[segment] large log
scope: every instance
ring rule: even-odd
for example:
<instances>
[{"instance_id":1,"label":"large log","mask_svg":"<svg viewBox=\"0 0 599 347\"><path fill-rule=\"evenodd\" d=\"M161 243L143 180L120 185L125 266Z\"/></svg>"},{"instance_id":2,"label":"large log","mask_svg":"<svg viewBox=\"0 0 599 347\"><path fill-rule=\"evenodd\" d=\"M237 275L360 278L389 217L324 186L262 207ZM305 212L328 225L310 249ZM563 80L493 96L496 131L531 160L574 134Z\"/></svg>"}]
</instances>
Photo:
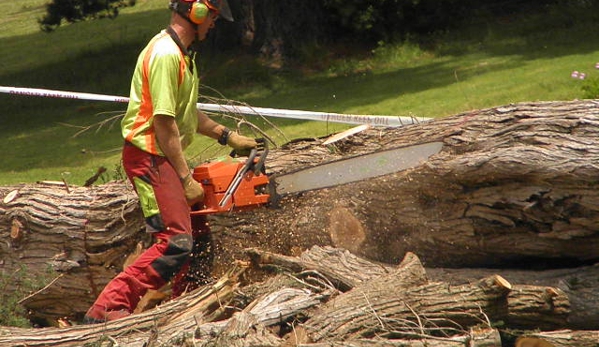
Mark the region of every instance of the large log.
<instances>
[{"instance_id":1,"label":"large log","mask_svg":"<svg viewBox=\"0 0 599 347\"><path fill-rule=\"evenodd\" d=\"M472 268L453 269L449 268L423 268L417 256L411 253L407 253L401 265L408 261L412 264L410 272L437 282L444 282L453 285L459 285L468 283L474 280L498 274L504 278L516 288L525 288L529 285L548 288L556 288L566 295L570 305L570 309L567 319L567 326L574 329L596 329L599 318L599 282L599 266L583 266L574 268L543 270L492 269ZM255 249L248 249L251 258L266 270L272 268L278 271L284 269L297 272L313 269L334 280L335 285L343 292L353 288L361 283L369 281L376 277L386 275L394 271L395 267L362 259L350 253L346 250L316 246L296 257L287 256Z\"/></svg>"},{"instance_id":2,"label":"large log","mask_svg":"<svg viewBox=\"0 0 599 347\"><path fill-rule=\"evenodd\" d=\"M570 303L570 312L567 327L575 329L597 329L599 318L599 264L592 266L583 266L571 268L540 270L496 269L467 268L461 269L435 268L427 268L427 274L432 280L442 281L456 285L467 283L474 278L480 278L494 274L498 274L507 279L510 283L522 285L528 284L558 288L567 295Z\"/></svg>"},{"instance_id":3,"label":"large log","mask_svg":"<svg viewBox=\"0 0 599 347\"><path fill-rule=\"evenodd\" d=\"M247 250L261 266L276 266L280 269L293 269L298 272L313 271L323 274L341 289L349 289L346 293L329 301L305 323L310 338L315 341L349 339L377 336L422 333L433 327L433 331L456 329L460 326L469 326L486 321L495 322L502 321L512 328L534 329L563 327L570 311L568 299L560 289L545 286L513 285L501 277L488 272L486 277L477 282L460 285L452 285L453 279L447 275L449 282L429 282L425 270L416 255L408 253L396 268L369 262L338 249L314 247L297 258L269 253L254 249ZM353 274L360 274L359 279Z\"/></svg>"},{"instance_id":4,"label":"large log","mask_svg":"<svg viewBox=\"0 0 599 347\"><path fill-rule=\"evenodd\" d=\"M369 282L366 288L359 287L327 303L320 312L314 315L306 324L311 339L316 342L329 339L370 337L388 334L400 334L403 330L418 327L423 331L449 329L455 329L461 326L472 326L483 323L489 319L493 322L506 321L511 326L518 328L534 329L538 327L553 329L564 326L569 310L567 298L556 289L534 288L514 288L500 276L490 276L471 284L459 286L451 286L444 282L430 283L419 286L404 288L391 277L385 276L379 280ZM396 290L391 290L397 284L401 286Z\"/></svg>"},{"instance_id":5,"label":"large log","mask_svg":"<svg viewBox=\"0 0 599 347\"><path fill-rule=\"evenodd\" d=\"M307 248L314 244L331 244L382 262L397 263L408 250L417 254L428 267L524 266L528 263L551 259L578 264L599 259L598 221L599 217L598 168L599 103L593 101L524 103L470 112L422 124L392 129L366 131L338 144L334 149L303 143L292 144L293 150L275 151L271 156L271 171L280 172L337 158L422 142L443 141L445 145L442 151L414 169L379 178L289 197L278 210L263 210L232 216L219 229L217 221L213 222L213 229L221 231L222 245L250 245L291 253L294 247Z\"/></svg>"},{"instance_id":6,"label":"large log","mask_svg":"<svg viewBox=\"0 0 599 347\"><path fill-rule=\"evenodd\" d=\"M53 319L66 316L73 317L84 313L105 285L119 271L126 256L144 236L141 230L143 222L135 193L123 183L111 183L87 188L54 183L0 187L0 230L0 270L2 274L12 273L20 269L21 275L10 283L7 290L13 291L30 278L45 279L46 287L21 301L36 320L46 318Z\"/></svg>"},{"instance_id":7,"label":"large log","mask_svg":"<svg viewBox=\"0 0 599 347\"><path fill-rule=\"evenodd\" d=\"M397 264L407 252L417 253L426 266L522 266L549 260L576 265L599 259L597 165L598 103L588 101L524 103L469 112L426 123L390 129L372 129L330 146L322 146L322 140L302 141L271 151L267 169L269 173L280 173L345 157L380 151L389 148L431 141L444 141L444 149L425 163L410 170L366 181L286 197L277 208L262 208L244 213L211 217L215 246L215 275L221 275L246 247L252 246L288 255L297 254L313 245L335 245L370 259ZM118 272L125 257L145 235L135 195L127 184L118 182L89 188L63 186L27 185L0 188L0 229L0 271L10 274L23 265L36 277L46 276L50 285L23 302L38 317L81 316L106 282ZM42 273L49 263L53 273ZM63 300L66 290L72 300Z\"/></svg>"}]
</instances>

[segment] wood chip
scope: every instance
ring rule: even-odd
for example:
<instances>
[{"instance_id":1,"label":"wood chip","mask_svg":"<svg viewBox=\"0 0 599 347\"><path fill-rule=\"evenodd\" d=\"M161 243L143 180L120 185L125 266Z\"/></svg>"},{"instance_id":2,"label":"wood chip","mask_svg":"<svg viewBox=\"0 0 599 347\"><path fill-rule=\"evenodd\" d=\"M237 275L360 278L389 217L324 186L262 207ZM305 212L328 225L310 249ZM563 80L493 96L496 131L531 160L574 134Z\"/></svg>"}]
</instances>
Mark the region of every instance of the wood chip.
<instances>
[{"instance_id":1,"label":"wood chip","mask_svg":"<svg viewBox=\"0 0 599 347\"><path fill-rule=\"evenodd\" d=\"M13 201L18 195L18 190L14 190L10 192L4 197L3 202L5 204L7 204Z\"/></svg>"},{"instance_id":2,"label":"wood chip","mask_svg":"<svg viewBox=\"0 0 599 347\"><path fill-rule=\"evenodd\" d=\"M330 136L328 139L323 142L323 145L326 145L331 144L345 138L356 134L370 128L370 125L366 124L362 124L364 125L357 126L337 134Z\"/></svg>"}]
</instances>

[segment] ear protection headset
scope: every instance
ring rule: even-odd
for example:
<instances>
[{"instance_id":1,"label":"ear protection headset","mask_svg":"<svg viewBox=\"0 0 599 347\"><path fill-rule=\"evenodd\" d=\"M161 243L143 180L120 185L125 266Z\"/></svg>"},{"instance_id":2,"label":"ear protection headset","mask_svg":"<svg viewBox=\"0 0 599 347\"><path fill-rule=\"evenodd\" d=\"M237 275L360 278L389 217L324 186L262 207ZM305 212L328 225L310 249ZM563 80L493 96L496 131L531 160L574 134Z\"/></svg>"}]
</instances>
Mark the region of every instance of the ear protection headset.
<instances>
[{"instance_id":1,"label":"ear protection headset","mask_svg":"<svg viewBox=\"0 0 599 347\"><path fill-rule=\"evenodd\" d=\"M189 17L190 21L194 23L199 25L203 23L206 19L208 16L210 10L206 4L205 4L200 0L199 1L193 2L189 11Z\"/></svg>"},{"instance_id":2,"label":"ear protection headset","mask_svg":"<svg viewBox=\"0 0 599 347\"><path fill-rule=\"evenodd\" d=\"M202 0L197 0L192 2L183 0L171 0L169 7L173 10L181 15L192 23L198 25L202 24L206 19L209 15L210 9Z\"/></svg>"}]
</instances>

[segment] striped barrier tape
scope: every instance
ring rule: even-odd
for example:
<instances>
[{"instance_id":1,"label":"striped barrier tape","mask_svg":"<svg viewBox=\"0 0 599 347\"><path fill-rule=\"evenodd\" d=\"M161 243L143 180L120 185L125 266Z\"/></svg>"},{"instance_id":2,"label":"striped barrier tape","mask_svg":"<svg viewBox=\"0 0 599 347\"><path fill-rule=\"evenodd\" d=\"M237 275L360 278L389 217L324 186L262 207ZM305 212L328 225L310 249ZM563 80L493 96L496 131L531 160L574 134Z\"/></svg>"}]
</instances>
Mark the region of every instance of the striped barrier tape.
<instances>
[{"instance_id":1,"label":"striped barrier tape","mask_svg":"<svg viewBox=\"0 0 599 347\"><path fill-rule=\"evenodd\" d=\"M395 127L424 122L432 120L430 118L418 117L394 116L361 115L306 111L268 108L230 105L226 105L202 103L198 103L198 109L214 112L237 113L247 115L296 119L351 124L367 124L372 126ZM119 96L53 90L45 89L14 87L0 86L0 93L4 93L18 95L88 100L127 103L130 98Z\"/></svg>"}]
</instances>

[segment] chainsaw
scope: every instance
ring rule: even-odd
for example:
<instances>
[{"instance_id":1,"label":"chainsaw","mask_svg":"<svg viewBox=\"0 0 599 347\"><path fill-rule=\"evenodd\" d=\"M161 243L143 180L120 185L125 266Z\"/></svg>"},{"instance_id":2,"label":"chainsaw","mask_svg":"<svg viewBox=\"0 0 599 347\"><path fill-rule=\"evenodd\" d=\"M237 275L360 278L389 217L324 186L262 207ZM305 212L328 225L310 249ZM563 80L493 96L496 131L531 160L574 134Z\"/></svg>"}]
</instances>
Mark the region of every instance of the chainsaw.
<instances>
[{"instance_id":1,"label":"chainsaw","mask_svg":"<svg viewBox=\"0 0 599 347\"><path fill-rule=\"evenodd\" d=\"M260 150L254 148L246 159L231 157L201 164L193 169L193 178L202 184L205 196L202 208L192 208L191 216L242 211L278 202L284 195L325 188L377 177L402 171L422 164L431 156L439 152L444 144L440 142L431 142L404 147L401 147L342 159L277 175L266 175L265 162L268 152L267 146Z\"/></svg>"}]
</instances>

